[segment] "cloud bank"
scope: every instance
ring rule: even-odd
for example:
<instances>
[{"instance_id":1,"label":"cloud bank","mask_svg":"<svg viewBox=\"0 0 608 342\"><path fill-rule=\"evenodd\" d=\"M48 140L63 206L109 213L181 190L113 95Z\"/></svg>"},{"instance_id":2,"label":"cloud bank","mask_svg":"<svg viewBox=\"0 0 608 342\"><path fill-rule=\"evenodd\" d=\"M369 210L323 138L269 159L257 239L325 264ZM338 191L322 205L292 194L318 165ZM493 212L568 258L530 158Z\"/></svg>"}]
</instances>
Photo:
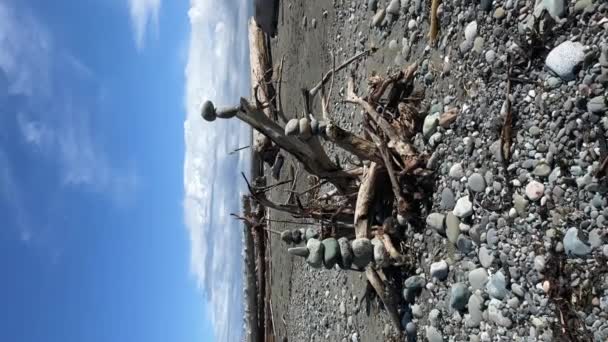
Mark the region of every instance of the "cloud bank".
<instances>
[{"instance_id":1,"label":"cloud bank","mask_svg":"<svg viewBox=\"0 0 608 342\"><path fill-rule=\"evenodd\" d=\"M129 6L131 19L134 32L136 45L138 49L143 49L147 29L150 27L156 31L158 28L158 23L159 13L161 6L161 0L129 0Z\"/></svg>"},{"instance_id":2,"label":"cloud bank","mask_svg":"<svg viewBox=\"0 0 608 342\"><path fill-rule=\"evenodd\" d=\"M191 240L191 269L208 298L216 341L239 341L242 329L242 226L228 215L232 212L240 212L240 196L245 190L240 172L249 172L249 151L244 151L239 154L227 155L232 149L250 144L250 129L235 120L217 120L213 123L203 122L198 110L202 100L211 99L217 106L237 103L238 99L249 94L249 61L247 37L247 21L251 11L250 0L191 0L191 7L188 14L191 25L191 32L186 70L185 101L187 115L184 125L185 152L184 173L185 197L183 201L185 221Z\"/></svg>"}]
</instances>

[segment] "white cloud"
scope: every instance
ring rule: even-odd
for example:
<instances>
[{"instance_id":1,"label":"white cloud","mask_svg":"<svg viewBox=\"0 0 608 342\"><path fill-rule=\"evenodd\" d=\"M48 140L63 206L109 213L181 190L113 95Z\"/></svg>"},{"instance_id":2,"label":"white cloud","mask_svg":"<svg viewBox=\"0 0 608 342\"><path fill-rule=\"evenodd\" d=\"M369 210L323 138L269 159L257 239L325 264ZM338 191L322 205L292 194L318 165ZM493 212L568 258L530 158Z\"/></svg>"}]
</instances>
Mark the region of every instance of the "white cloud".
<instances>
[{"instance_id":1,"label":"white cloud","mask_svg":"<svg viewBox=\"0 0 608 342\"><path fill-rule=\"evenodd\" d=\"M247 35L247 22L250 11L250 0L215 1L209 0L192 0L188 14L191 25L191 32L186 72L185 98L187 115L184 125L184 135L186 147L184 167L184 207L185 223L190 233L191 247L191 268L208 298L211 319L214 326L215 340L220 341L240 341L242 322L242 294L241 225L231 217L230 212L240 212L241 195L244 190L241 172L249 173L249 151L245 150L237 155L228 155L231 149L250 144L250 129L236 120L217 120L212 123L202 121L198 108L203 100L210 99L217 105L237 104L240 97L249 95L249 61Z\"/></svg>"},{"instance_id":2,"label":"white cloud","mask_svg":"<svg viewBox=\"0 0 608 342\"><path fill-rule=\"evenodd\" d=\"M92 71L76 57L54 44L51 32L26 10L11 6L9 2L0 2L0 108L2 112L0 119L0 138L6 137L11 146L4 146L1 155L3 163L2 182L11 190L0 196L0 203L15 207L16 220L23 222L21 235L25 241L36 235L27 224L27 217L37 215L29 210L31 205L20 198L26 195L28 180L18 172L23 167L50 168L47 173L49 180L56 175L53 185L58 188L67 187L101 194L118 205L123 205L133 198L137 184L137 175L133 166L118 167L111 162L109 157L102 147L90 121L93 114L86 107L92 104L78 102L81 92L80 83L84 77L87 84L94 83ZM30 208L35 211L41 208Z\"/></svg>"},{"instance_id":3,"label":"white cloud","mask_svg":"<svg viewBox=\"0 0 608 342\"><path fill-rule=\"evenodd\" d=\"M143 49L145 37L149 26L155 30L158 30L158 23L159 13L161 6L161 0L129 0L130 15L134 32L136 45L138 49Z\"/></svg>"}]
</instances>

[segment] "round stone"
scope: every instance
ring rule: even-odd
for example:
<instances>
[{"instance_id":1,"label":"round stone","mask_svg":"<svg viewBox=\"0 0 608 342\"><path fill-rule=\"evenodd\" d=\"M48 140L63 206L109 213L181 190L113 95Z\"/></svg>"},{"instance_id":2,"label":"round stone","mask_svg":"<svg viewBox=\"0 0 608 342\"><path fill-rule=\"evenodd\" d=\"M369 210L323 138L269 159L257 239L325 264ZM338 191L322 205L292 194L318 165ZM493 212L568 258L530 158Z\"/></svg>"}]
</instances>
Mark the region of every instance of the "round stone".
<instances>
[{"instance_id":1,"label":"round stone","mask_svg":"<svg viewBox=\"0 0 608 342\"><path fill-rule=\"evenodd\" d=\"M431 264L430 268L430 272L431 276L441 281L445 280L448 277L449 269L447 262L444 260L440 260L442 261L436 262Z\"/></svg>"},{"instance_id":2,"label":"round stone","mask_svg":"<svg viewBox=\"0 0 608 342\"><path fill-rule=\"evenodd\" d=\"M578 234L578 229L573 227L569 228L564 236L563 241L564 250L568 256L573 257L584 257L591 253L591 247L587 245L579 239Z\"/></svg>"},{"instance_id":3,"label":"round stone","mask_svg":"<svg viewBox=\"0 0 608 342\"><path fill-rule=\"evenodd\" d=\"M444 188L441 193L440 208L446 210L453 210L456 201L455 198L454 194L451 189L447 188Z\"/></svg>"},{"instance_id":4,"label":"round stone","mask_svg":"<svg viewBox=\"0 0 608 342\"><path fill-rule=\"evenodd\" d=\"M445 232L444 231L444 227L445 215L438 213L432 213L426 217L426 224L437 231L441 233Z\"/></svg>"},{"instance_id":5,"label":"round stone","mask_svg":"<svg viewBox=\"0 0 608 342\"><path fill-rule=\"evenodd\" d=\"M373 259L374 253L372 244L370 240L366 238L359 238L352 241L353 260L353 264L360 269L364 269Z\"/></svg>"},{"instance_id":6,"label":"round stone","mask_svg":"<svg viewBox=\"0 0 608 342\"><path fill-rule=\"evenodd\" d=\"M339 244L341 258L338 261L339 266L343 269L350 269L352 264L353 258L353 252L350 244L348 239L345 237L341 237L338 241L338 246Z\"/></svg>"},{"instance_id":7,"label":"round stone","mask_svg":"<svg viewBox=\"0 0 608 342\"><path fill-rule=\"evenodd\" d=\"M287 244L293 243L292 242L292 235L291 231L287 230L284 231L280 233L282 234L280 236L282 241L283 241Z\"/></svg>"},{"instance_id":8,"label":"round stone","mask_svg":"<svg viewBox=\"0 0 608 342\"><path fill-rule=\"evenodd\" d=\"M383 242L376 238L375 238L371 240L373 247L373 255L375 267L379 269L388 266L389 262L389 256L383 243Z\"/></svg>"},{"instance_id":9,"label":"round stone","mask_svg":"<svg viewBox=\"0 0 608 342\"><path fill-rule=\"evenodd\" d=\"M464 177L464 170L461 164L460 163L456 163L452 165L449 171L449 175L451 178L459 180Z\"/></svg>"},{"instance_id":10,"label":"round stone","mask_svg":"<svg viewBox=\"0 0 608 342\"><path fill-rule=\"evenodd\" d=\"M468 185L470 189L476 192L482 192L485 190L486 186L485 180L483 176L478 173L474 173L469 177L468 181Z\"/></svg>"},{"instance_id":11,"label":"round stone","mask_svg":"<svg viewBox=\"0 0 608 342\"><path fill-rule=\"evenodd\" d=\"M548 164L541 162L542 163L538 163L534 169L534 174L537 176L541 177L545 177L549 176L552 170L550 166Z\"/></svg>"},{"instance_id":12,"label":"round stone","mask_svg":"<svg viewBox=\"0 0 608 342\"><path fill-rule=\"evenodd\" d=\"M467 287L464 283L457 283L452 286L450 294L450 306L455 309L460 311L465 309L469 299L470 293Z\"/></svg>"},{"instance_id":13,"label":"round stone","mask_svg":"<svg viewBox=\"0 0 608 342\"><path fill-rule=\"evenodd\" d=\"M579 42L573 42L569 40L564 41L564 42L552 49L546 58L545 63L548 68L564 80L571 80L575 78L576 69L585 59L584 46Z\"/></svg>"},{"instance_id":14,"label":"round stone","mask_svg":"<svg viewBox=\"0 0 608 342\"><path fill-rule=\"evenodd\" d=\"M302 242L302 235L300 230L299 229L295 229L291 231L291 237L292 241L294 244L298 244Z\"/></svg>"},{"instance_id":15,"label":"round stone","mask_svg":"<svg viewBox=\"0 0 608 342\"><path fill-rule=\"evenodd\" d=\"M324 252L324 264L327 269L332 269L340 258L340 251L338 243L335 238L327 238L322 241Z\"/></svg>"},{"instance_id":16,"label":"round stone","mask_svg":"<svg viewBox=\"0 0 608 342\"><path fill-rule=\"evenodd\" d=\"M472 215L473 213L473 208L472 204L467 196L466 196L459 198L452 213L456 216L460 218L468 217Z\"/></svg>"},{"instance_id":17,"label":"round stone","mask_svg":"<svg viewBox=\"0 0 608 342\"><path fill-rule=\"evenodd\" d=\"M488 278L488 274L485 268L481 267L473 270L469 272L468 277L469 282L473 291L480 289L481 289L486 285Z\"/></svg>"},{"instance_id":18,"label":"round stone","mask_svg":"<svg viewBox=\"0 0 608 342\"><path fill-rule=\"evenodd\" d=\"M202 104L201 109L201 115L205 121L214 121L216 118L216 111L214 106L212 102L210 101L206 101Z\"/></svg>"},{"instance_id":19,"label":"round stone","mask_svg":"<svg viewBox=\"0 0 608 342\"><path fill-rule=\"evenodd\" d=\"M322 267L324 258L324 246L319 240L315 238L308 239L307 245L308 251L309 249L309 254L306 260L311 267L318 268Z\"/></svg>"},{"instance_id":20,"label":"round stone","mask_svg":"<svg viewBox=\"0 0 608 342\"><path fill-rule=\"evenodd\" d=\"M506 280L504 275L502 271L498 271L498 272L490 276L487 284L486 285L486 292L493 298L501 300L505 297L507 293L506 286Z\"/></svg>"},{"instance_id":21,"label":"round stone","mask_svg":"<svg viewBox=\"0 0 608 342\"><path fill-rule=\"evenodd\" d=\"M288 253L294 256L297 256L307 258L309 255L309 251L307 247L293 247L288 249Z\"/></svg>"},{"instance_id":22,"label":"round stone","mask_svg":"<svg viewBox=\"0 0 608 342\"><path fill-rule=\"evenodd\" d=\"M477 32L478 26L476 21L473 21L468 24L465 28L464 34L467 41L472 42L475 38L477 36Z\"/></svg>"},{"instance_id":23,"label":"round stone","mask_svg":"<svg viewBox=\"0 0 608 342\"><path fill-rule=\"evenodd\" d=\"M295 136L299 134L299 120L297 119L291 119L286 123L285 128L285 135L290 136Z\"/></svg>"},{"instance_id":24,"label":"round stone","mask_svg":"<svg viewBox=\"0 0 608 342\"><path fill-rule=\"evenodd\" d=\"M303 118L299 120L299 135L302 139L306 140L310 138L312 135L312 130L310 122L308 118Z\"/></svg>"},{"instance_id":25,"label":"round stone","mask_svg":"<svg viewBox=\"0 0 608 342\"><path fill-rule=\"evenodd\" d=\"M484 246L482 246L479 250L478 255L481 265L486 268L490 268L494 260L494 257L491 251L489 250Z\"/></svg>"},{"instance_id":26,"label":"round stone","mask_svg":"<svg viewBox=\"0 0 608 342\"><path fill-rule=\"evenodd\" d=\"M446 234L448 239L451 243L456 244L458 237L460 233L460 220L451 212L447 214L446 219Z\"/></svg>"},{"instance_id":27,"label":"round stone","mask_svg":"<svg viewBox=\"0 0 608 342\"><path fill-rule=\"evenodd\" d=\"M317 229L311 227L311 228L306 229L305 237L307 241L310 239L314 238L318 238L319 237L319 233Z\"/></svg>"},{"instance_id":28,"label":"round stone","mask_svg":"<svg viewBox=\"0 0 608 342\"><path fill-rule=\"evenodd\" d=\"M530 200L535 201L539 200L543 195L545 190L543 184L537 181L531 180L526 187L525 191L526 195Z\"/></svg>"}]
</instances>

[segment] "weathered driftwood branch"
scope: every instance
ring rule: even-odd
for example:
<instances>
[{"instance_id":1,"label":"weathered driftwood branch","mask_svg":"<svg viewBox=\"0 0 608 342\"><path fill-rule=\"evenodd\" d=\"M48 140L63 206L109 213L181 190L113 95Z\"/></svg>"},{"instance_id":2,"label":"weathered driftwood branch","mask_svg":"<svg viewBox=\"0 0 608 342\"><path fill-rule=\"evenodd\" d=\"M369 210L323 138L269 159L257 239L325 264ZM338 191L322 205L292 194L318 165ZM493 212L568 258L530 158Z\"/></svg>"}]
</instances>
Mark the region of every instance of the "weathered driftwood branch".
<instances>
[{"instance_id":1,"label":"weathered driftwood branch","mask_svg":"<svg viewBox=\"0 0 608 342\"><path fill-rule=\"evenodd\" d=\"M392 323L395 329L401 334L402 329L400 320L398 312L393 302L393 299L388 296L384 288L384 282L380 278L377 271L370 267L366 267L366 276L369 282L372 286L376 292L383 303L388 313Z\"/></svg>"},{"instance_id":2,"label":"weathered driftwood branch","mask_svg":"<svg viewBox=\"0 0 608 342\"><path fill-rule=\"evenodd\" d=\"M370 234L369 228L371 223L369 220L369 210L371 202L373 199L374 191L378 177L380 166L373 161L365 173L360 185L356 203L354 216L355 232L356 238L369 238Z\"/></svg>"},{"instance_id":3,"label":"weathered driftwood branch","mask_svg":"<svg viewBox=\"0 0 608 342\"><path fill-rule=\"evenodd\" d=\"M250 223L246 220L243 226L244 245L245 281L245 313L246 327L247 331L246 336L248 342L256 342L261 340L260 331L258 325L258 310L256 275L255 261L254 244ZM243 196L243 201L244 213L247 217L251 210L249 200L247 196Z\"/></svg>"},{"instance_id":4,"label":"weathered driftwood branch","mask_svg":"<svg viewBox=\"0 0 608 342\"><path fill-rule=\"evenodd\" d=\"M339 147L363 160L367 160L380 163L381 159L378 155L378 151L374 143L367 140L341 128L332 122L327 123L325 135L326 139L334 143Z\"/></svg>"},{"instance_id":5,"label":"weathered driftwood branch","mask_svg":"<svg viewBox=\"0 0 608 342\"><path fill-rule=\"evenodd\" d=\"M328 82L334 73L338 72L345 68L350 64L357 60L374 52L378 49L372 48L367 50L366 50L355 55L350 58L344 62L336 68L334 67L323 76L322 80L309 91L310 96L309 100L312 100L316 94L321 88L324 84Z\"/></svg>"}]
</instances>

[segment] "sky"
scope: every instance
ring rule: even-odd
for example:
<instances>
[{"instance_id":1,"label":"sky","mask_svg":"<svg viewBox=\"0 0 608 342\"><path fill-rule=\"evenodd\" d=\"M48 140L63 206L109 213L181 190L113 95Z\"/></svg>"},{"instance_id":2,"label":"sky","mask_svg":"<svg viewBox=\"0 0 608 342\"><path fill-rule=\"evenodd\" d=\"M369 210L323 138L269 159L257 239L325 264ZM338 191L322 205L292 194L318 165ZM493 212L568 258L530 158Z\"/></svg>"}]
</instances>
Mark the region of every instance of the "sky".
<instances>
[{"instance_id":1,"label":"sky","mask_svg":"<svg viewBox=\"0 0 608 342\"><path fill-rule=\"evenodd\" d=\"M248 170L248 153L229 155L230 150L249 143L250 131L236 121L203 122L197 111L203 99L211 99L217 104L229 104L248 94L249 82L246 24L250 9L247 0L0 0L0 269L3 275L0 285L0 341L91 342L104 341L239 341L242 329L242 295L241 226L228 215L238 211L243 185L239 172Z\"/></svg>"}]
</instances>

